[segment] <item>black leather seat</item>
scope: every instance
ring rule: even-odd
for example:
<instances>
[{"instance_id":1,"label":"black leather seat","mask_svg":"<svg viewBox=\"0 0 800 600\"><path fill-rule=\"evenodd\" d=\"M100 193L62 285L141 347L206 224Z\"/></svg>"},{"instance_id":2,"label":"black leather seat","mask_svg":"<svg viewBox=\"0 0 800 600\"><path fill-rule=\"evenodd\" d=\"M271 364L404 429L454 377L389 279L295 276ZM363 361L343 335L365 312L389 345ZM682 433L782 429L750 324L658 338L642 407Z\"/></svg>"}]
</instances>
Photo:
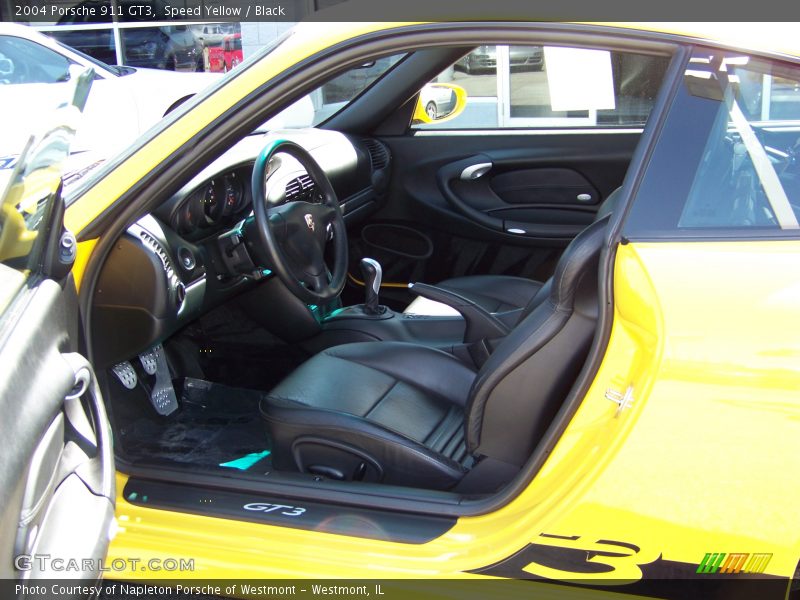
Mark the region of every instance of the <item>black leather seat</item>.
<instances>
[{"instance_id":1,"label":"black leather seat","mask_svg":"<svg viewBox=\"0 0 800 600\"><path fill-rule=\"evenodd\" d=\"M339 479L374 481L436 489L451 489L472 469L489 462L513 474L526 461L562 403L583 363L594 334L597 316L597 265L608 219L601 219L581 233L565 250L547 287L548 298L525 309L520 321L508 335L497 342L485 363L479 368L442 351L400 342L366 342L333 347L314 356L279 384L260 404L272 441L275 469L311 472Z\"/></svg>"},{"instance_id":2,"label":"black leather seat","mask_svg":"<svg viewBox=\"0 0 800 600\"><path fill-rule=\"evenodd\" d=\"M440 282L435 286L460 294L491 313L509 313L521 310L529 304L543 286L543 282L521 277L497 275L475 275L451 278ZM595 220L599 220L609 215L615 209L620 193L620 188L616 188L604 201L598 209ZM410 312L414 312L413 304Z\"/></svg>"}]
</instances>

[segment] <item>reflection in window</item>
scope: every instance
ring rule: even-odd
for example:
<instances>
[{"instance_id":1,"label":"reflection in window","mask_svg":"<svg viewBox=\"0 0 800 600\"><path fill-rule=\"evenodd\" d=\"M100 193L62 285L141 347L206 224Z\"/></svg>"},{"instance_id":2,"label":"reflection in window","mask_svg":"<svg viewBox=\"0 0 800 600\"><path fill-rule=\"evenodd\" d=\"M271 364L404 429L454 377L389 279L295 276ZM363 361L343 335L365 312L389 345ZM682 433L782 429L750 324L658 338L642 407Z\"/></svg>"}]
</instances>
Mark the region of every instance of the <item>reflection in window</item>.
<instances>
[{"instance_id":1,"label":"reflection in window","mask_svg":"<svg viewBox=\"0 0 800 600\"><path fill-rule=\"evenodd\" d=\"M69 61L64 57L49 49L29 40L8 36L0 36L0 84L15 84L54 83L66 81L69 77Z\"/></svg>"},{"instance_id":2,"label":"reflection in window","mask_svg":"<svg viewBox=\"0 0 800 600\"><path fill-rule=\"evenodd\" d=\"M464 88L467 93L467 106L463 113L447 122L413 126L424 129L463 129L539 127L610 126L641 127L645 124L666 71L670 58L629 53L559 47L527 46L495 46L483 45L464 56L437 77L433 82L451 82ZM564 89L573 89L571 101L562 106ZM603 77L598 77L598 69L586 66L590 60L602 66ZM596 101L601 94L605 102Z\"/></svg>"},{"instance_id":3,"label":"reflection in window","mask_svg":"<svg viewBox=\"0 0 800 600\"><path fill-rule=\"evenodd\" d=\"M796 118L800 117L800 94L796 91L800 82L800 69L773 71L771 65L744 57L729 57L719 66L706 62L694 62L686 76L687 87L694 95L718 101L719 105L714 124L709 135L685 205L677 226L684 229L732 227L797 229L800 215L800 171L796 157L800 142Z\"/></svg>"},{"instance_id":4,"label":"reflection in window","mask_svg":"<svg viewBox=\"0 0 800 600\"><path fill-rule=\"evenodd\" d=\"M335 77L307 95L303 96L259 128L259 130L268 130L286 128L298 128L316 126L337 113L381 77L402 59L406 54L398 54L379 59L351 69Z\"/></svg>"},{"instance_id":5,"label":"reflection in window","mask_svg":"<svg viewBox=\"0 0 800 600\"><path fill-rule=\"evenodd\" d=\"M180 71L204 71L204 67L202 46L188 26L182 25L172 26L122 29L121 34L125 63L132 66Z\"/></svg>"}]
</instances>

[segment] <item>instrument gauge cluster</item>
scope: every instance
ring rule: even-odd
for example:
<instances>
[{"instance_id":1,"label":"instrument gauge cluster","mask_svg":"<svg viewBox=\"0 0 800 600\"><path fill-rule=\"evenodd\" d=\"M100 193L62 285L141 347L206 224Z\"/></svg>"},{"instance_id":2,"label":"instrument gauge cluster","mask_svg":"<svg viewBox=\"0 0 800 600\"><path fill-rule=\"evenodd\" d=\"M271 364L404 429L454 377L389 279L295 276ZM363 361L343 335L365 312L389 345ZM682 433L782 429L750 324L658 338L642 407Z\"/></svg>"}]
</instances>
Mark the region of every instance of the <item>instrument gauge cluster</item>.
<instances>
[{"instance_id":1,"label":"instrument gauge cluster","mask_svg":"<svg viewBox=\"0 0 800 600\"><path fill-rule=\"evenodd\" d=\"M172 219L174 228L182 235L192 238L199 238L212 233L219 229L230 225L245 216L251 205L251 196L249 185L251 167L243 167L221 174L205 182L189 193L185 201L179 206Z\"/></svg>"}]
</instances>

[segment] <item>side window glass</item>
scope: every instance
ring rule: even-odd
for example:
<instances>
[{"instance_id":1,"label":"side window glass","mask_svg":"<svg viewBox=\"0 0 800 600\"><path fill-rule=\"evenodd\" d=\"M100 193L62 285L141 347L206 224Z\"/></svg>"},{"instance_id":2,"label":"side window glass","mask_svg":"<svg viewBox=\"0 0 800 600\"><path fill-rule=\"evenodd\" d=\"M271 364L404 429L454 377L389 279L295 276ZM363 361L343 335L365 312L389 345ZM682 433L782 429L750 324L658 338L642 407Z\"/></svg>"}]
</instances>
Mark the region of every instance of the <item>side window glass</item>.
<instances>
[{"instance_id":1,"label":"side window glass","mask_svg":"<svg viewBox=\"0 0 800 600\"><path fill-rule=\"evenodd\" d=\"M452 83L462 87L467 92L467 105L463 112L456 117L441 123L415 124L412 129L477 129L579 127L642 127L646 121L664 76L669 58L601 50L529 45L525 46L485 45L476 48L438 76L432 83Z\"/></svg>"},{"instance_id":2,"label":"side window glass","mask_svg":"<svg viewBox=\"0 0 800 600\"><path fill-rule=\"evenodd\" d=\"M800 67L747 55L697 47L687 65L682 84L674 98L625 225L624 234L629 239L673 239L794 237L800 230Z\"/></svg>"},{"instance_id":3,"label":"side window glass","mask_svg":"<svg viewBox=\"0 0 800 600\"><path fill-rule=\"evenodd\" d=\"M727 56L718 61L696 56L687 71L685 80L690 93L718 101L718 109L677 225L679 229L736 228L797 229L800 212L800 168L796 162L800 143L797 122L800 112L800 69L781 67L745 56Z\"/></svg>"},{"instance_id":4,"label":"side window glass","mask_svg":"<svg viewBox=\"0 0 800 600\"><path fill-rule=\"evenodd\" d=\"M306 127L311 126L315 127L345 107L403 59L406 54L396 54L359 65L335 76L308 94L302 97L261 126L258 130L265 130Z\"/></svg>"},{"instance_id":5,"label":"side window glass","mask_svg":"<svg viewBox=\"0 0 800 600\"><path fill-rule=\"evenodd\" d=\"M69 61L64 57L34 42L11 36L0 36L0 84L58 83L69 80Z\"/></svg>"}]
</instances>

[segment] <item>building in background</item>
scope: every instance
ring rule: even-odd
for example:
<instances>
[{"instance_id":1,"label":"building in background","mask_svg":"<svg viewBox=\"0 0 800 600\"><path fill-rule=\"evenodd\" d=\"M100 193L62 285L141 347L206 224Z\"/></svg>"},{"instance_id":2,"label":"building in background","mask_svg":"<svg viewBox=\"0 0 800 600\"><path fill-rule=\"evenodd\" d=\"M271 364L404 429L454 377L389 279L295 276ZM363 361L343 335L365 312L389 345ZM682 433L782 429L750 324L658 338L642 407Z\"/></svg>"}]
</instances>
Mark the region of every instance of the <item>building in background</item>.
<instances>
[{"instance_id":1,"label":"building in background","mask_svg":"<svg viewBox=\"0 0 800 600\"><path fill-rule=\"evenodd\" d=\"M295 0L285 3L286 14L281 21L263 22L244 22L237 20L235 15L214 19L213 9L222 5L230 10L239 6L245 8L252 3L242 0L226 0L222 3L212 0L180 0L167 2L163 0L52 0L45 6L37 0L0 0L0 21L10 21L30 25L69 46L106 63L181 71L228 71L258 49L270 43L304 17L335 2L330 0ZM185 14L176 16L176 8Z\"/></svg>"}]
</instances>

